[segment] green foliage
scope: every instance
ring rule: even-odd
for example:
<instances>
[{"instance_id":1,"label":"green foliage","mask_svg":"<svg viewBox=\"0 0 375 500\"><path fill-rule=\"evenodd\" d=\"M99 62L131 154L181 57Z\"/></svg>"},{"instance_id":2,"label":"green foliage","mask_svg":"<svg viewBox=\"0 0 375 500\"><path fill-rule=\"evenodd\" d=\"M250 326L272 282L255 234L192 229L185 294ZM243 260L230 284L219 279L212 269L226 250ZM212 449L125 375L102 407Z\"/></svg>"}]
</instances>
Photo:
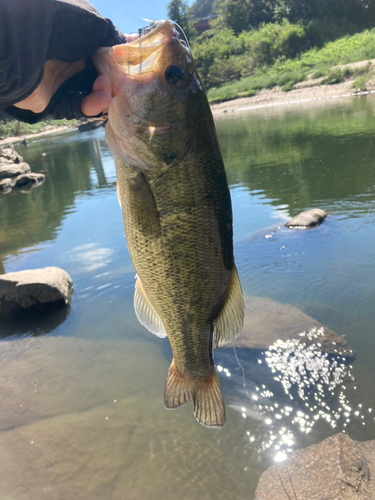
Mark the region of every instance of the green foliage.
<instances>
[{"instance_id":1,"label":"green foliage","mask_svg":"<svg viewBox=\"0 0 375 500\"><path fill-rule=\"evenodd\" d=\"M171 0L167 7L168 17L179 25L184 31L189 41L190 40L196 37L196 33L194 27L194 23L189 22L189 16L190 10L187 4L184 0Z\"/></svg>"},{"instance_id":2,"label":"green foliage","mask_svg":"<svg viewBox=\"0 0 375 500\"><path fill-rule=\"evenodd\" d=\"M12 119L0 120L0 137L19 136L29 134L35 134L43 131L46 129L53 127L66 126L66 125L73 126L78 123L77 120L58 120L46 119L37 123L32 125L21 122Z\"/></svg>"},{"instance_id":3,"label":"green foliage","mask_svg":"<svg viewBox=\"0 0 375 500\"><path fill-rule=\"evenodd\" d=\"M207 17L212 13L212 9L214 1L215 0L196 0L191 7L190 11L190 15L195 18L203 18Z\"/></svg>"},{"instance_id":4,"label":"green foliage","mask_svg":"<svg viewBox=\"0 0 375 500\"><path fill-rule=\"evenodd\" d=\"M305 35L304 28L300 25L291 25L287 20L280 24L264 24L257 30L242 32L238 37L230 28L225 28L217 32L211 30L204 33L193 42L191 46L197 68L202 78L206 88L237 80L241 77L253 74L262 67L270 65L276 61L288 57L294 57L298 52L298 46Z\"/></svg>"},{"instance_id":5,"label":"green foliage","mask_svg":"<svg viewBox=\"0 0 375 500\"><path fill-rule=\"evenodd\" d=\"M303 80L307 77L318 78L326 75L325 83L337 83L352 75L363 75L367 81L372 76L368 76L370 65L365 65L359 68L331 69L337 65L375 58L375 28L352 36L346 36L334 42L329 42L321 49L314 48L293 58L287 59L280 57L276 59L273 65L258 66L254 65L253 70L249 75L237 81L231 81L219 88L212 88L208 90L208 97L211 102L218 102L235 98L244 93L257 91L263 88L271 88L277 85L281 87L286 91L291 89L294 84ZM356 83L363 86L363 79Z\"/></svg>"},{"instance_id":6,"label":"green foliage","mask_svg":"<svg viewBox=\"0 0 375 500\"><path fill-rule=\"evenodd\" d=\"M344 75L342 70L340 69L334 69L323 79L321 83L327 85L335 84L340 83L344 81Z\"/></svg>"},{"instance_id":7,"label":"green foliage","mask_svg":"<svg viewBox=\"0 0 375 500\"><path fill-rule=\"evenodd\" d=\"M367 80L366 76L362 76L356 79L355 79L352 85L352 88L356 89L354 90L362 91L367 90Z\"/></svg>"}]
</instances>

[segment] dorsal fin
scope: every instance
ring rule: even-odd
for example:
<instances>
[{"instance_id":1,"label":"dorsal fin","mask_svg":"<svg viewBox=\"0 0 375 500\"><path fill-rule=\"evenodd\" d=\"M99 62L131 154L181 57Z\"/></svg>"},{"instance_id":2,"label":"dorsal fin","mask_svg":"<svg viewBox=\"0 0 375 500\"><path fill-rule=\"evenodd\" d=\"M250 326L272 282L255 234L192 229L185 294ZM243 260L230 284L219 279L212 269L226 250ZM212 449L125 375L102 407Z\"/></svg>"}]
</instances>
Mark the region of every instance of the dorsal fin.
<instances>
[{"instance_id":1,"label":"dorsal fin","mask_svg":"<svg viewBox=\"0 0 375 500\"><path fill-rule=\"evenodd\" d=\"M226 300L222 309L218 316L214 322L214 332L216 347L221 348L225 347L229 344L233 343L235 339L240 333L243 327L244 315L244 304L242 290L236 267L234 265L232 273L231 279Z\"/></svg>"},{"instance_id":2,"label":"dorsal fin","mask_svg":"<svg viewBox=\"0 0 375 500\"><path fill-rule=\"evenodd\" d=\"M165 338L167 335L161 320L150 302L144 289L141 281L139 277L137 277L135 288L134 302L134 306L137 317L140 323L152 333L161 338Z\"/></svg>"}]
</instances>

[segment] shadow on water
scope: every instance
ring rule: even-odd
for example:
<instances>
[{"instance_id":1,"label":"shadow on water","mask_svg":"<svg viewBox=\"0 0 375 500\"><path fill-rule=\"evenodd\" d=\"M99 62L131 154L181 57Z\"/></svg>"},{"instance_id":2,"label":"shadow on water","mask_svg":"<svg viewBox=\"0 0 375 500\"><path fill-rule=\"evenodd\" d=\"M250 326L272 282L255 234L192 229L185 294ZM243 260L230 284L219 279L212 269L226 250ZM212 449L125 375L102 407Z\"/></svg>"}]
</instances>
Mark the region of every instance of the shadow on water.
<instances>
[{"instance_id":1,"label":"shadow on water","mask_svg":"<svg viewBox=\"0 0 375 500\"><path fill-rule=\"evenodd\" d=\"M57 304L59 305L44 307L46 308L40 307L35 310L24 312L20 312L7 319L0 319L1 323L0 339L5 339L9 337L17 338L26 335L38 336L47 334L52 332L67 319L70 313L70 306Z\"/></svg>"}]
</instances>

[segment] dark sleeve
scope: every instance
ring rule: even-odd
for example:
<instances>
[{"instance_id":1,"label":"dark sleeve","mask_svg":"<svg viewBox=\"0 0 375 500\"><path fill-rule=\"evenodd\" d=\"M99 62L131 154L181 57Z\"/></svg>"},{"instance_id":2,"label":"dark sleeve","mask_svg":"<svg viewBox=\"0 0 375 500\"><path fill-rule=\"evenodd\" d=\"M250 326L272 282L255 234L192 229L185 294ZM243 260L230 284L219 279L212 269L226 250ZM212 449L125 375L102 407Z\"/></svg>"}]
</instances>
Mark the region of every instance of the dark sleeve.
<instances>
[{"instance_id":1,"label":"dark sleeve","mask_svg":"<svg viewBox=\"0 0 375 500\"><path fill-rule=\"evenodd\" d=\"M96 49L101 46L110 46L126 42L126 37L117 30L109 19L103 18L87 0L0 0L0 109L7 111L5 108L28 97L38 85L42 77L45 61L51 59L58 59L69 62L74 62L83 58L89 58ZM95 75L90 67L87 75L92 85Z\"/></svg>"}]
</instances>

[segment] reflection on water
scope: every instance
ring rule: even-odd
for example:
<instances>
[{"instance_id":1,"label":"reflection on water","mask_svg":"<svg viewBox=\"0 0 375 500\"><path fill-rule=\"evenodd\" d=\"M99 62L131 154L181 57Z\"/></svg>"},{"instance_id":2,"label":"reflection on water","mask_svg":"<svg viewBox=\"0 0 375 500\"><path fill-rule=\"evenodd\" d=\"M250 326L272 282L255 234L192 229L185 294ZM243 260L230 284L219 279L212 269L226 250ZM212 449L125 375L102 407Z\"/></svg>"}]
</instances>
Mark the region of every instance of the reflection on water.
<instances>
[{"instance_id":1,"label":"reflection on water","mask_svg":"<svg viewBox=\"0 0 375 500\"><path fill-rule=\"evenodd\" d=\"M74 279L72 306L45 317L22 318L21 322L1 326L0 361L0 429L0 456L5 458L0 469L0 483L6 497L19 499L40 498L122 499L126 490L130 499L252 499L260 474L272 463L283 460L294 450L317 442L341 430L358 440L375 439L374 414L375 347L373 338L375 283L375 153L373 141L375 98L371 97L297 107L278 107L218 122L218 133L225 160L233 201L236 262L246 295L264 297L297 308L338 333L354 348L356 358L321 353L319 328L300 332L294 338L279 340L263 351L244 348L218 350L214 353L227 410L227 424L223 431L211 432L193 421L189 406L168 413L163 406L163 389L171 355L169 342L151 335L138 323L133 310L134 275L123 232L122 218L115 191L114 162L105 144L103 129L85 133L70 133L34 140L28 149L19 150L34 171L46 172L46 183L27 193L16 191L0 198L0 263L7 272L54 265L64 268ZM314 206L331 212L323 226L302 232L277 229L289 217Z\"/></svg>"}]
</instances>

